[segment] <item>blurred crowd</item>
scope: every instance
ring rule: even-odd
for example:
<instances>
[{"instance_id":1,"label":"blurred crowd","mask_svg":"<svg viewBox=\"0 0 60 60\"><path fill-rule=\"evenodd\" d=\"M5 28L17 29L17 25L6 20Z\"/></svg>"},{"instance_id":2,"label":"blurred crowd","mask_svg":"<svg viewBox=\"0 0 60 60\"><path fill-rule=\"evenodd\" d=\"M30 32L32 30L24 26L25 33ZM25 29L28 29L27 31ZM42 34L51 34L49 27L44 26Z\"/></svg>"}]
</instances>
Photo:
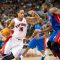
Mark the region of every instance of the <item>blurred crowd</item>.
<instances>
[{"instance_id":1,"label":"blurred crowd","mask_svg":"<svg viewBox=\"0 0 60 60\"><path fill-rule=\"evenodd\" d=\"M6 2L3 3L0 3L0 23L2 23L3 26L4 27L5 25L4 25L5 24L5 21L11 20L13 18L17 16L17 13L20 9L24 9L26 13L26 12L30 10L34 10L37 11L40 15L42 12L41 12L42 10L41 9L42 9L42 4L46 2L44 0L31 0L30 2L29 0L24 0L24 1L22 0L20 1L20 0L18 0L16 1L16 0L14 0L12 1L12 0L8 0ZM46 0L47 2L49 2L49 4L50 4L57 7L60 8L60 3L59 2L60 0L59 1L55 1L55 0L48 0L48 1ZM56 2L55 4L54 2ZM17 1L19 1L17 2ZM3 1L3 0L2 0ZM4 1L5 1L5 0ZM0 1L1 2L1 1ZM4 22L4 23L3 22ZM1 24L0 25L1 25Z\"/></svg>"},{"instance_id":2,"label":"blurred crowd","mask_svg":"<svg viewBox=\"0 0 60 60\"><path fill-rule=\"evenodd\" d=\"M4 27L6 27L13 18L16 17L19 10L24 9L25 10L25 16L30 16L27 14L27 11L32 10L36 11L44 21L45 20L44 22L47 22L47 16L46 15L47 15L47 8L46 8L46 11L43 11L43 6L42 6L45 2L48 2L51 6L54 6L60 8L60 3L59 2L60 0L56 1L56 0L31 0L30 2L29 0L21 0L22 1L18 0L16 1L16 0L14 0L12 1L12 0L10 0L9 1L8 0L2 3L0 3L0 30L3 29ZM34 29L33 26L31 25L30 24L28 25L28 34L27 35L31 36L31 34L33 33ZM54 2L56 2L55 4ZM19 1L17 2L17 1ZM3 0L2 0L3 1ZM0 1L1 2L1 1ZM32 31L33 30L33 31ZM31 31L32 31L32 32Z\"/></svg>"}]
</instances>

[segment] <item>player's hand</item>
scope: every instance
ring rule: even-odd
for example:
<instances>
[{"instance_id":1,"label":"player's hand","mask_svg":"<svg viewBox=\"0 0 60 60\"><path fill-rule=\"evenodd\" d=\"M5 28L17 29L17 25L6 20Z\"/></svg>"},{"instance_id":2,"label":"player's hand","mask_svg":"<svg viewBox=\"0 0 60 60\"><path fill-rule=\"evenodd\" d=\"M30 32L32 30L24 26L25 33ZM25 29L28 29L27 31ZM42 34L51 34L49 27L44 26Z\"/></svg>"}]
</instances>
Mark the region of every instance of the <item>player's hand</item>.
<instances>
[{"instance_id":1,"label":"player's hand","mask_svg":"<svg viewBox=\"0 0 60 60\"><path fill-rule=\"evenodd\" d=\"M42 33L42 31L36 31L36 34L38 34Z\"/></svg>"},{"instance_id":2,"label":"player's hand","mask_svg":"<svg viewBox=\"0 0 60 60\"><path fill-rule=\"evenodd\" d=\"M28 11L29 14L36 14L36 12L32 10Z\"/></svg>"}]
</instances>

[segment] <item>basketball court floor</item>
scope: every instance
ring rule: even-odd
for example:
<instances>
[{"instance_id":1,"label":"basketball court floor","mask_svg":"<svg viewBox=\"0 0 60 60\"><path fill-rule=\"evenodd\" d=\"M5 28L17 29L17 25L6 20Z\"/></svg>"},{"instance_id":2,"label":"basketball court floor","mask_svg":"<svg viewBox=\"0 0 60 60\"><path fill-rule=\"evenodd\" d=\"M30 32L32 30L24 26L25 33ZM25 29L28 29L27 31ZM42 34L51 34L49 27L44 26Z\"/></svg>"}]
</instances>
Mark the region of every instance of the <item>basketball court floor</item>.
<instances>
[{"instance_id":1,"label":"basketball court floor","mask_svg":"<svg viewBox=\"0 0 60 60\"><path fill-rule=\"evenodd\" d=\"M30 54L29 53L31 54L29 56L27 55L27 56L22 58L22 60L40 60L41 58L40 53L35 50L29 50L28 53L26 54ZM47 49L47 53L50 54L46 56L45 59L46 60L54 60L54 57L51 51L49 50L51 49ZM32 52L33 53L37 55L35 56L31 55ZM0 57L0 60L2 60L2 57ZM13 60L15 60L14 58Z\"/></svg>"}]
</instances>

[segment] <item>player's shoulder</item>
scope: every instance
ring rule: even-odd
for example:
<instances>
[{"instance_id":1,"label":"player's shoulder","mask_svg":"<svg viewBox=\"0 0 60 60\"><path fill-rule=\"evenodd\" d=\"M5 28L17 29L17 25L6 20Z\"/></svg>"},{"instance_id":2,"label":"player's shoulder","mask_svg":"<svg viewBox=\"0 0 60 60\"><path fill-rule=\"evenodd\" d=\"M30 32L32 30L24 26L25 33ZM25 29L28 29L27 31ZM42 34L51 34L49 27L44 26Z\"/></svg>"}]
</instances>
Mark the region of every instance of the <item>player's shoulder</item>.
<instances>
[{"instance_id":1,"label":"player's shoulder","mask_svg":"<svg viewBox=\"0 0 60 60\"><path fill-rule=\"evenodd\" d=\"M27 23L26 18L24 16L22 22Z\"/></svg>"},{"instance_id":2,"label":"player's shoulder","mask_svg":"<svg viewBox=\"0 0 60 60\"><path fill-rule=\"evenodd\" d=\"M13 18L10 23L14 24L17 18Z\"/></svg>"},{"instance_id":3,"label":"player's shoulder","mask_svg":"<svg viewBox=\"0 0 60 60\"><path fill-rule=\"evenodd\" d=\"M11 20L17 20L19 18L14 18Z\"/></svg>"},{"instance_id":4,"label":"player's shoulder","mask_svg":"<svg viewBox=\"0 0 60 60\"><path fill-rule=\"evenodd\" d=\"M23 17L23 21L26 21L26 19L27 18Z\"/></svg>"},{"instance_id":5,"label":"player's shoulder","mask_svg":"<svg viewBox=\"0 0 60 60\"><path fill-rule=\"evenodd\" d=\"M14 22L14 23L18 21L18 18L14 18L13 17L12 22Z\"/></svg>"}]
</instances>

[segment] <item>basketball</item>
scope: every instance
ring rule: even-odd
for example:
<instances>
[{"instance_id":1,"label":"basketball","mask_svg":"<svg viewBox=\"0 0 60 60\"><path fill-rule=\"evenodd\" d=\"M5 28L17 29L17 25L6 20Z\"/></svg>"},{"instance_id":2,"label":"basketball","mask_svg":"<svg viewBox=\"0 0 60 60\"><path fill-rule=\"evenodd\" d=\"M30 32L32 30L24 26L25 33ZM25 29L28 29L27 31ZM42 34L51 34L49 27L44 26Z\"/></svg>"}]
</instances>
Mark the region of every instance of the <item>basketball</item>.
<instances>
[{"instance_id":1,"label":"basketball","mask_svg":"<svg viewBox=\"0 0 60 60\"><path fill-rule=\"evenodd\" d=\"M8 36L10 33L10 29L8 28L4 28L1 32L2 35L4 36Z\"/></svg>"}]
</instances>

